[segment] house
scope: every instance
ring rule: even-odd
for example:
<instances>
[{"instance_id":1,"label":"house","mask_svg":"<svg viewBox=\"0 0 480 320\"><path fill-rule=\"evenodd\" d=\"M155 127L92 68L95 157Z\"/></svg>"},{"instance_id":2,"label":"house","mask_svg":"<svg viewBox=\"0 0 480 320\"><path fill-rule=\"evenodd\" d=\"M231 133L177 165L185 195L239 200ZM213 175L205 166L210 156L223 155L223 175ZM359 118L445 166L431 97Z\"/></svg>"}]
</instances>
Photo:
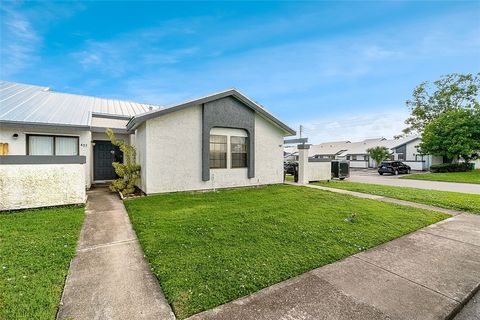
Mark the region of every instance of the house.
<instances>
[{"instance_id":1,"label":"house","mask_svg":"<svg viewBox=\"0 0 480 320\"><path fill-rule=\"evenodd\" d=\"M138 161L142 168L139 186L146 194L166 192L209 189L279 183L283 182L283 136L295 135L294 131L259 105L235 89L225 91L167 107L156 105L54 92L46 87L0 81L0 142L3 151L0 157L0 209L5 209L84 202L84 191L94 183L109 181L117 177L111 165L113 161L124 161L120 150L112 145L105 133L107 128L112 128L118 138L136 146ZM58 195L52 194L47 190L39 190L45 195L37 197L29 182L44 188L53 188Z\"/></svg>"},{"instance_id":2,"label":"house","mask_svg":"<svg viewBox=\"0 0 480 320\"><path fill-rule=\"evenodd\" d=\"M376 138L363 140L358 142L344 141L325 142L320 144L310 146L309 155L310 158L316 158L326 160L348 160L351 168L373 168L377 165L373 159L369 156L368 149L379 146L387 148L391 153L391 160L399 160L411 166L413 170L427 170L433 164L443 163L442 157L427 155L422 155L417 149L421 139L417 136L409 136L404 138L396 139ZM298 154L296 149L289 150L291 156Z\"/></svg>"},{"instance_id":3,"label":"house","mask_svg":"<svg viewBox=\"0 0 480 320\"><path fill-rule=\"evenodd\" d=\"M351 141L336 141L334 142L327 142L315 145L310 145L310 149L308 149L308 153L310 158L314 158L328 160L332 160L337 158L338 154L347 150ZM290 146L287 148L286 146L284 154L285 161L298 161L298 150L296 146Z\"/></svg>"}]
</instances>

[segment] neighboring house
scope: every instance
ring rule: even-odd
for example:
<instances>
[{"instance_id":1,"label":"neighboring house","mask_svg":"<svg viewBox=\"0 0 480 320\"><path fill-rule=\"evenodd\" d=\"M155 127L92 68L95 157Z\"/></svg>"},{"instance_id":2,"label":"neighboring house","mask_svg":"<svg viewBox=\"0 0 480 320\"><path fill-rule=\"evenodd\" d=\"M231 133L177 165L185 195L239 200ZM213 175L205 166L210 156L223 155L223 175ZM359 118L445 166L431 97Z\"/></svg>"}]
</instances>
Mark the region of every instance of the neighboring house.
<instances>
[{"instance_id":1,"label":"neighboring house","mask_svg":"<svg viewBox=\"0 0 480 320\"><path fill-rule=\"evenodd\" d=\"M348 160L351 168L373 168L377 165L374 160L370 157L367 150L374 147L381 146L385 147L391 151L391 160L397 160L402 161L411 166L413 170L427 170L433 164L443 163L443 158L429 155L421 155L417 149L418 145L421 140L418 136L410 136L399 139L388 139L382 138L368 139L357 142L345 141L327 142L310 146L309 155L310 158L318 158L326 160ZM290 150L291 153L296 152L296 150Z\"/></svg>"},{"instance_id":2,"label":"neighboring house","mask_svg":"<svg viewBox=\"0 0 480 320\"><path fill-rule=\"evenodd\" d=\"M337 155L347 150L351 141L337 141L335 142L329 142L323 143L316 145L310 145L310 149L308 149L310 159L311 158L316 158L320 159L329 160L336 159ZM297 147L290 146L285 148L284 157L286 161L298 161L298 151Z\"/></svg>"},{"instance_id":3,"label":"neighboring house","mask_svg":"<svg viewBox=\"0 0 480 320\"><path fill-rule=\"evenodd\" d=\"M58 186L58 199L49 201L54 205L77 202L82 197L81 189L89 188L92 183L109 181L117 177L111 165L113 161L123 161L122 153L110 143L105 133L106 128L112 128L118 138L136 146L138 162L142 165L140 187L147 194L166 192L279 183L283 182L283 137L296 134L293 130L273 116L262 107L236 90L232 89L168 107L55 92L44 87L0 81L0 142L3 154L0 158L0 181L1 193L0 209L36 206L39 201L27 196L32 191L27 187L28 182L45 176ZM17 188L10 186L16 178ZM40 191L48 195L49 189Z\"/></svg>"}]
</instances>

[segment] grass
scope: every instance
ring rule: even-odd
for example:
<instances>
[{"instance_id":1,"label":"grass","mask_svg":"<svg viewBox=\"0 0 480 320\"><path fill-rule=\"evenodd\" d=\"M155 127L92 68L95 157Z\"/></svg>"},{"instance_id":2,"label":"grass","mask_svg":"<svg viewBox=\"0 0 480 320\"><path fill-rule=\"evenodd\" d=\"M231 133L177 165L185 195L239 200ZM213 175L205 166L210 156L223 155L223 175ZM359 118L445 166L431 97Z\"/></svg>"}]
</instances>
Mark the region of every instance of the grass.
<instances>
[{"instance_id":1,"label":"grass","mask_svg":"<svg viewBox=\"0 0 480 320\"><path fill-rule=\"evenodd\" d=\"M453 192L430 190L421 189L406 187L400 187L390 186L342 181L331 180L330 182L315 182L314 184L335 188L372 194L420 203L455 210L465 211L477 214L480 214L480 195Z\"/></svg>"},{"instance_id":2,"label":"grass","mask_svg":"<svg viewBox=\"0 0 480 320\"><path fill-rule=\"evenodd\" d=\"M459 183L465 183L480 184L480 168L472 171L466 172L439 173L414 174L401 177L403 179L423 180L436 181L454 182Z\"/></svg>"},{"instance_id":3,"label":"grass","mask_svg":"<svg viewBox=\"0 0 480 320\"><path fill-rule=\"evenodd\" d=\"M0 213L0 319L55 319L70 261L74 257L76 245L83 220L83 207L61 207L4 213Z\"/></svg>"},{"instance_id":4,"label":"grass","mask_svg":"<svg viewBox=\"0 0 480 320\"><path fill-rule=\"evenodd\" d=\"M263 288L393 239L448 217L441 213L379 202L309 188L283 185L256 188L236 189L205 193L176 193L152 196L125 201L131 220L153 271L158 278L163 290L177 317L183 318L257 291ZM351 222L344 220L353 215L357 217Z\"/></svg>"}]
</instances>

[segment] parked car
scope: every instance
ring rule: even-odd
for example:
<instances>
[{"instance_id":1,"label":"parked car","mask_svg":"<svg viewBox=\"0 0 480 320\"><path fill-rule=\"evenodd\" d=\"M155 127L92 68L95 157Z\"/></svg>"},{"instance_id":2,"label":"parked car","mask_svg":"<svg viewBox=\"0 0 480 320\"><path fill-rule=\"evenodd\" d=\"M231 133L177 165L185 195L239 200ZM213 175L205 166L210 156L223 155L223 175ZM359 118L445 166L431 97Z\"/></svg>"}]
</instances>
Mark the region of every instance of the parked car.
<instances>
[{"instance_id":1,"label":"parked car","mask_svg":"<svg viewBox=\"0 0 480 320\"><path fill-rule=\"evenodd\" d=\"M385 174L383 173L388 173L396 175L403 173L409 174L411 171L411 167L399 161L383 161L380 165L378 169L378 173L381 175Z\"/></svg>"}]
</instances>

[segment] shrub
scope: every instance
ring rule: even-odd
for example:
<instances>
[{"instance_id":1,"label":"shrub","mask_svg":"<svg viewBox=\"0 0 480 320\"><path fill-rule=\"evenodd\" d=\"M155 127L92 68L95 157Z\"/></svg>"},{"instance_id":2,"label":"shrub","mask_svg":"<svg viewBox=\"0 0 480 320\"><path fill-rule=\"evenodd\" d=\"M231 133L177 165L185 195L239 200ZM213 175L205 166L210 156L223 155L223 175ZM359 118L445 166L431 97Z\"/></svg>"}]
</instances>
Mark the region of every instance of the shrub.
<instances>
[{"instance_id":1,"label":"shrub","mask_svg":"<svg viewBox=\"0 0 480 320\"><path fill-rule=\"evenodd\" d=\"M136 151L135 147L117 139L111 129L107 129L106 132L112 143L114 145L118 146L123 153L124 157L124 163L114 162L112 164L115 169L116 174L121 178L114 180L110 186L110 190L117 192L121 192L122 195L125 196L134 192L135 190L135 186L139 180L141 167L136 162Z\"/></svg>"},{"instance_id":2,"label":"shrub","mask_svg":"<svg viewBox=\"0 0 480 320\"><path fill-rule=\"evenodd\" d=\"M430 167L430 171L434 173L456 172L463 172L470 171L473 169L473 165L469 163L449 163L445 164L441 164L433 165Z\"/></svg>"}]
</instances>

